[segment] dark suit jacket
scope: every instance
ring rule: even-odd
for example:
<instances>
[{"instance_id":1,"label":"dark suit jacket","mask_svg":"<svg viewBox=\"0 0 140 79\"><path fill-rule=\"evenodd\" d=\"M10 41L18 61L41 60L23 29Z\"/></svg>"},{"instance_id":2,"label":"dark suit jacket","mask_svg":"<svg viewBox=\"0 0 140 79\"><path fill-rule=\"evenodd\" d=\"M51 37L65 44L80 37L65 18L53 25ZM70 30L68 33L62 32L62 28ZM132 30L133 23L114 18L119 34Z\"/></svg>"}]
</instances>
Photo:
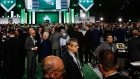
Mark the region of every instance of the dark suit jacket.
<instances>
[{"instance_id":1,"label":"dark suit jacket","mask_svg":"<svg viewBox=\"0 0 140 79\"><path fill-rule=\"evenodd\" d=\"M101 34L99 30L98 29L94 29L92 32L93 40L93 44L94 46L98 46L100 44L100 40Z\"/></svg>"},{"instance_id":2,"label":"dark suit jacket","mask_svg":"<svg viewBox=\"0 0 140 79\"><path fill-rule=\"evenodd\" d=\"M74 61L73 57L68 53L70 52L65 52L65 53L62 57L62 58L66 72L65 73L63 79L82 79L82 76L80 71L77 65Z\"/></svg>"},{"instance_id":3,"label":"dark suit jacket","mask_svg":"<svg viewBox=\"0 0 140 79\"><path fill-rule=\"evenodd\" d=\"M120 28L115 31L115 35L117 39L117 42L121 43L125 42L125 37L124 39L125 33L124 29Z\"/></svg>"},{"instance_id":4,"label":"dark suit jacket","mask_svg":"<svg viewBox=\"0 0 140 79\"><path fill-rule=\"evenodd\" d=\"M28 36L31 36L27 33L24 33L20 35L19 36L18 38L23 41L23 44L25 44L25 41Z\"/></svg>"},{"instance_id":5,"label":"dark suit jacket","mask_svg":"<svg viewBox=\"0 0 140 79\"><path fill-rule=\"evenodd\" d=\"M46 56L51 55L52 50L52 46L50 41L51 40L47 39L44 41L43 42L41 45L40 52L41 59L45 58Z\"/></svg>"},{"instance_id":6,"label":"dark suit jacket","mask_svg":"<svg viewBox=\"0 0 140 79\"><path fill-rule=\"evenodd\" d=\"M41 43L41 38L39 33L36 33L36 37L35 37L37 41L37 46L39 47ZM42 36L42 33L41 34Z\"/></svg>"},{"instance_id":7,"label":"dark suit jacket","mask_svg":"<svg viewBox=\"0 0 140 79\"><path fill-rule=\"evenodd\" d=\"M106 79L131 79L129 77L122 75L121 76L118 72L117 74L112 75L105 78Z\"/></svg>"},{"instance_id":8,"label":"dark suit jacket","mask_svg":"<svg viewBox=\"0 0 140 79\"><path fill-rule=\"evenodd\" d=\"M15 37L13 37L9 39L10 40L5 41L2 47L2 56L3 64L3 68L2 68L4 72L4 74L11 74L15 73L16 74L20 74L21 76L22 72L23 68L22 70L23 67L22 66L24 62L23 61L23 46L22 41Z\"/></svg>"},{"instance_id":9,"label":"dark suit jacket","mask_svg":"<svg viewBox=\"0 0 140 79\"><path fill-rule=\"evenodd\" d=\"M84 46L89 47L93 46L92 45L92 39L93 41L92 32L89 30L91 29L87 30L84 36Z\"/></svg>"},{"instance_id":10,"label":"dark suit jacket","mask_svg":"<svg viewBox=\"0 0 140 79\"><path fill-rule=\"evenodd\" d=\"M25 44L25 48L27 51L27 55L28 57L32 57L36 56L37 52L31 49L34 47L36 47L36 43L35 45L30 35L29 37L26 38Z\"/></svg>"},{"instance_id":11,"label":"dark suit jacket","mask_svg":"<svg viewBox=\"0 0 140 79\"><path fill-rule=\"evenodd\" d=\"M74 28L71 26L69 26L67 30L67 33L70 37L70 39L73 32L74 32Z\"/></svg>"},{"instance_id":12,"label":"dark suit jacket","mask_svg":"<svg viewBox=\"0 0 140 79\"><path fill-rule=\"evenodd\" d=\"M28 36L31 36L27 33L24 33L18 36L20 37L17 37L21 40L22 40L24 46L25 46L25 45L25 41ZM24 48L24 53L26 56L26 51L25 47Z\"/></svg>"},{"instance_id":13,"label":"dark suit jacket","mask_svg":"<svg viewBox=\"0 0 140 79\"><path fill-rule=\"evenodd\" d=\"M134 37L128 41L128 50L130 58L132 61L136 61L139 60L140 62L140 39L138 37Z\"/></svg>"},{"instance_id":14,"label":"dark suit jacket","mask_svg":"<svg viewBox=\"0 0 140 79\"><path fill-rule=\"evenodd\" d=\"M72 33L71 38L76 38L78 42L79 47L83 47L83 36L82 32L81 32L76 31Z\"/></svg>"}]
</instances>

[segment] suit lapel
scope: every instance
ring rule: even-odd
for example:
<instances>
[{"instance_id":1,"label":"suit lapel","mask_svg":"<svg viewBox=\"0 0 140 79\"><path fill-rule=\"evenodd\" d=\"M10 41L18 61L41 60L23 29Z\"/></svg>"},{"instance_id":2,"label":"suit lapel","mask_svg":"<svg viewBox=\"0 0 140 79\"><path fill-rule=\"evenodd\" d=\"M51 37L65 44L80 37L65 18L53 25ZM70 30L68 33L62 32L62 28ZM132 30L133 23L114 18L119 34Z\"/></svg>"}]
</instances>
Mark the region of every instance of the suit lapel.
<instances>
[{"instance_id":1,"label":"suit lapel","mask_svg":"<svg viewBox=\"0 0 140 79\"><path fill-rule=\"evenodd\" d=\"M30 39L32 42L31 43L35 46L33 39L32 39L30 35Z\"/></svg>"},{"instance_id":2,"label":"suit lapel","mask_svg":"<svg viewBox=\"0 0 140 79\"><path fill-rule=\"evenodd\" d=\"M69 57L72 61L73 63L76 63L74 64L78 67L76 62L74 60L74 59L70 54L70 52L67 52L67 53Z\"/></svg>"}]
</instances>

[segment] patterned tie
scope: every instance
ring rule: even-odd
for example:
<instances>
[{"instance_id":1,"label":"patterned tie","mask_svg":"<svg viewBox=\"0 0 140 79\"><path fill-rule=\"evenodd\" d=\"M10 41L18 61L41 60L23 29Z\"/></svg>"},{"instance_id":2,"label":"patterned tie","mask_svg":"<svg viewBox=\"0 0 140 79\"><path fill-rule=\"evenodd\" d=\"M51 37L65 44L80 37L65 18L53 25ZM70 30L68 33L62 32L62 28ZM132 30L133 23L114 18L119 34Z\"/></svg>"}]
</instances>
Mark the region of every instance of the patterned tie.
<instances>
[{"instance_id":1,"label":"patterned tie","mask_svg":"<svg viewBox=\"0 0 140 79\"><path fill-rule=\"evenodd\" d=\"M35 46L36 41L33 37L32 39Z\"/></svg>"},{"instance_id":2,"label":"patterned tie","mask_svg":"<svg viewBox=\"0 0 140 79\"><path fill-rule=\"evenodd\" d=\"M83 74L81 66L76 56L75 55L77 65L81 73L81 74L83 78Z\"/></svg>"}]
</instances>

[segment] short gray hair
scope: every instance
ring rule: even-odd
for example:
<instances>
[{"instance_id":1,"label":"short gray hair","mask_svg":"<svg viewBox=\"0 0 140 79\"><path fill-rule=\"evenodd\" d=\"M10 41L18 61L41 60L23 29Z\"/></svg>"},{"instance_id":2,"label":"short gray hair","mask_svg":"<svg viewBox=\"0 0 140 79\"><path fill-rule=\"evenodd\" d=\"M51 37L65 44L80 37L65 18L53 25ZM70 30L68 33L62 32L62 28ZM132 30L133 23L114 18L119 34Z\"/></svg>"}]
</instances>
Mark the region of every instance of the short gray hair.
<instances>
[{"instance_id":1,"label":"short gray hair","mask_svg":"<svg viewBox=\"0 0 140 79\"><path fill-rule=\"evenodd\" d=\"M65 29L61 29L61 32L66 32Z\"/></svg>"},{"instance_id":2,"label":"short gray hair","mask_svg":"<svg viewBox=\"0 0 140 79\"><path fill-rule=\"evenodd\" d=\"M71 38L67 40L66 43L67 48L69 46L67 45L72 45L72 42L77 42L77 39L75 38Z\"/></svg>"},{"instance_id":3,"label":"short gray hair","mask_svg":"<svg viewBox=\"0 0 140 79\"><path fill-rule=\"evenodd\" d=\"M44 32L43 35L49 36L49 33L48 32Z\"/></svg>"}]
</instances>

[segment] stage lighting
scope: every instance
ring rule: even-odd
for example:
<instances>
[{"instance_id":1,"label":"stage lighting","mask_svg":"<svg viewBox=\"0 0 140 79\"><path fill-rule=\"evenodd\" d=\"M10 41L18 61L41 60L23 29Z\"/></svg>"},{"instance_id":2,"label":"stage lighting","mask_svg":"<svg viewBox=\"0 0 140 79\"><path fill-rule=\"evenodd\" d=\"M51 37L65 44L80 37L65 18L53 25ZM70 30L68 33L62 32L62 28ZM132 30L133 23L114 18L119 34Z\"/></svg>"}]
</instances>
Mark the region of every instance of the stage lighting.
<instances>
[{"instance_id":1,"label":"stage lighting","mask_svg":"<svg viewBox=\"0 0 140 79\"><path fill-rule=\"evenodd\" d=\"M119 20L120 23L122 20L122 18L117 19Z\"/></svg>"},{"instance_id":2,"label":"stage lighting","mask_svg":"<svg viewBox=\"0 0 140 79\"><path fill-rule=\"evenodd\" d=\"M104 18L102 17L100 19L102 22Z\"/></svg>"}]
</instances>

